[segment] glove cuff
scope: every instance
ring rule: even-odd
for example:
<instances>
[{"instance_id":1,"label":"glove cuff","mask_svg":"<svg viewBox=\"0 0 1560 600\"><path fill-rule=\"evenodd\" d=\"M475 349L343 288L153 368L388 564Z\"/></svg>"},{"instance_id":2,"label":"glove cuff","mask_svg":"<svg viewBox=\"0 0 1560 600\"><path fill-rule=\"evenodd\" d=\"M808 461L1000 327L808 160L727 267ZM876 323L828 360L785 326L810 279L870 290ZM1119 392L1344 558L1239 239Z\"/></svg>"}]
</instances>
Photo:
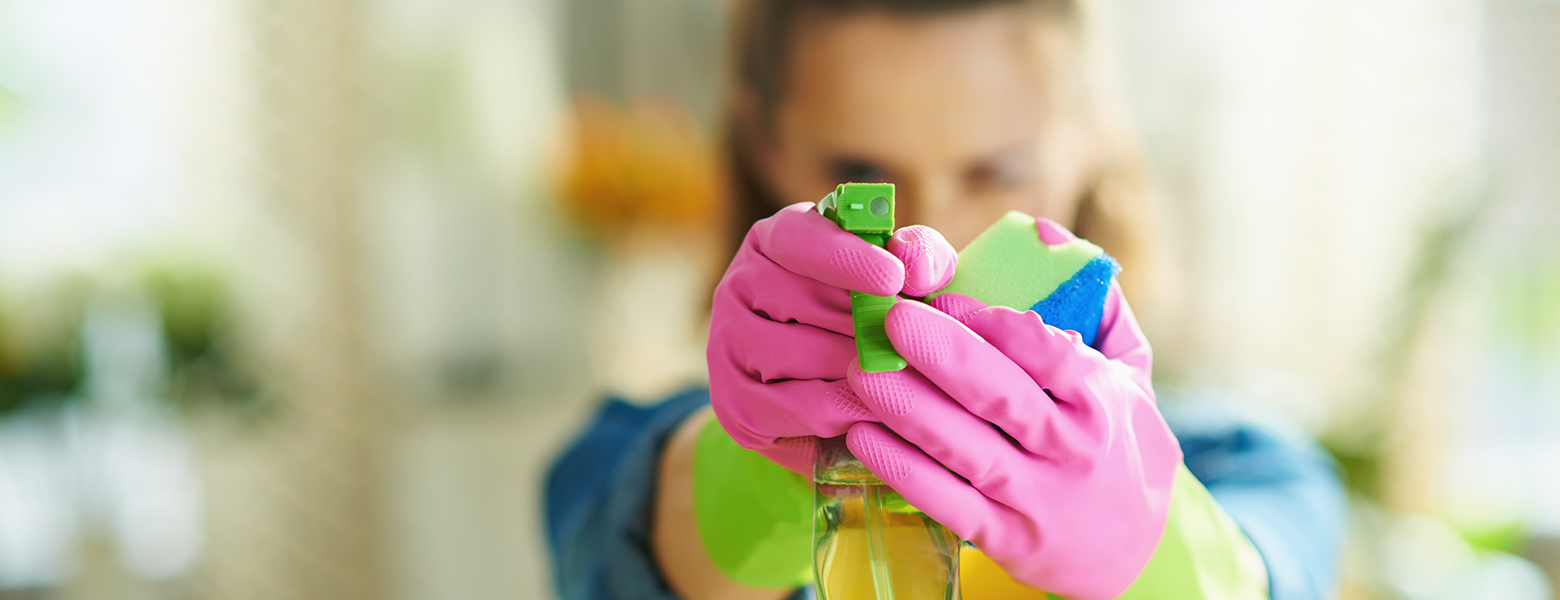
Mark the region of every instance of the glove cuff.
<instances>
[{"instance_id":1,"label":"glove cuff","mask_svg":"<svg viewBox=\"0 0 1560 600\"><path fill-rule=\"evenodd\" d=\"M699 430L694 456L693 473L695 521L706 552L720 571L735 582L757 588L799 587L812 580L811 554L813 493L810 482L803 477L772 462L756 452L742 448L730 437L715 418L711 418Z\"/></svg>"},{"instance_id":2,"label":"glove cuff","mask_svg":"<svg viewBox=\"0 0 1560 600\"><path fill-rule=\"evenodd\" d=\"M1198 600L1267 600L1269 596L1268 574L1261 555L1235 522L1218 505L1206 489L1182 464L1178 469L1165 534L1147 566L1120 600L1146 600L1152 598L1182 598Z\"/></svg>"}]
</instances>

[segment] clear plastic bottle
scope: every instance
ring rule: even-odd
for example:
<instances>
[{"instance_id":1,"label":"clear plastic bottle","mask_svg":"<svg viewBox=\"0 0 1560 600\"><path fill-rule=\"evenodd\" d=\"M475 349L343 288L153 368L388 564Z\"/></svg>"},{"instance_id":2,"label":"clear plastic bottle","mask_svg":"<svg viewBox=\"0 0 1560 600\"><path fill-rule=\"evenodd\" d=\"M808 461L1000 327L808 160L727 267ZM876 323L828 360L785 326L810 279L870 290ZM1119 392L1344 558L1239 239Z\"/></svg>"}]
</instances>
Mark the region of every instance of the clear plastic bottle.
<instances>
[{"instance_id":1,"label":"clear plastic bottle","mask_svg":"<svg viewBox=\"0 0 1560 600\"><path fill-rule=\"evenodd\" d=\"M915 509L867 469L850 451L842 438L824 440L814 466L814 571L819 600L956 600L961 598L958 577L959 540L953 533Z\"/></svg>"}]
</instances>

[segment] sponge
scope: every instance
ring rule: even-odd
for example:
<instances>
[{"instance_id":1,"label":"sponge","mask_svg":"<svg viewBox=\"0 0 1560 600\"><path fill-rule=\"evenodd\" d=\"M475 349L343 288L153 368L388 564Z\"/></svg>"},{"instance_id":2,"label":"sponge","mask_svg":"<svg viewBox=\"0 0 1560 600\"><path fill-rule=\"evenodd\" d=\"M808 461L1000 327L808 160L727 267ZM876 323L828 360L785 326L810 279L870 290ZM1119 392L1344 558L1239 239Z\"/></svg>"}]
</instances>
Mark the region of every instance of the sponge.
<instances>
[{"instance_id":1,"label":"sponge","mask_svg":"<svg viewBox=\"0 0 1560 600\"><path fill-rule=\"evenodd\" d=\"M1096 245L1081 239L1048 246L1040 240L1035 217L1011 210L960 251L956 273L948 285L927 298L950 292L967 295L988 304L1038 312L1044 322L1060 329L1078 332L1086 344L1093 345L1103 313L1104 301L1112 279L1120 270L1119 264Z\"/></svg>"}]
</instances>

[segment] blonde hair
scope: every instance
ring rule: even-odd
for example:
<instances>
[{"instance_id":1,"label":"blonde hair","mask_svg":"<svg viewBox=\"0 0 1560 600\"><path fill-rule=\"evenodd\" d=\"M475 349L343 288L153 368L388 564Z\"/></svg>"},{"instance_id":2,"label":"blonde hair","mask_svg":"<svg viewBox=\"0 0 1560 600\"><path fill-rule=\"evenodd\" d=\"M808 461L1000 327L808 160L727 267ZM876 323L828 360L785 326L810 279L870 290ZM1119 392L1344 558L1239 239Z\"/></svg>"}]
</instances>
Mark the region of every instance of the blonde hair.
<instances>
[{"instance_id":1,"label":"blonde hair","mask_svg":"<svg viewBox=\"0 0 1560 600\"><path fill-rule=\"evenodd\" d=\"M932 15L1003 5L1034 7L1035 17L1072 33L1079 51L1068 53L1070 65L1081 84L1080 117L1100 151L1086 175L1075 222L1067 225L1079 235L1103 247L1123 265L1122 285L1138 298L1152 286L1152 278L1162 268L1152 248L1150 195L1145 166L1135 144L1112 112L1114 104L1108 100L1083 46L1088 12L1075 0L743 0L736 6L731 71L731 89L751 92L760 118L767 120L784 96L786 65L790 39L802 13L826 15L871 10L903 14ZM782 204L758 176L748 151L756 140L742 138L753 133L743 129L735 106L728 107L722 140L729 242L733 251L753 223L774 213Z\"/></svg>"}]
</instances>

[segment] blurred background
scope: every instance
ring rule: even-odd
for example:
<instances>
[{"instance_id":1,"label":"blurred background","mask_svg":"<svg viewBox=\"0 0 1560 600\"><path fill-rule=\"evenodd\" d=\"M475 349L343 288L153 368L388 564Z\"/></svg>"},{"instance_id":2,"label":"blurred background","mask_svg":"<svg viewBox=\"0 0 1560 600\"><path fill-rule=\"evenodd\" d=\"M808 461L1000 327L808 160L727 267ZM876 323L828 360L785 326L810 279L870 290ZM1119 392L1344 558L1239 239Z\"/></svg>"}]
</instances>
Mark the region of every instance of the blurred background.
<instances>
[{"instance_id":1,"label":"blurred background","mask_svg":"<svg viewBox=\"0 0 1560 600\"><path fill-rule=\"evenodd\" d=\"M0 0L0 599L552 598L537 498L545 465L608 393L644 403L703 379L702 324L708 288L724 263L713 161L729 4L712 0ZM1099 25L1122 98L1154 167L1167 254L1179 268L1177 301L1145 315L1163 390L1221 396L1253 414L1286 420L1318 437L1344 467L1353 502L1343 599L1552 598L1560 573L1560 3L1552 0L1103 0Z\"/></svg>"}]
</instances>

